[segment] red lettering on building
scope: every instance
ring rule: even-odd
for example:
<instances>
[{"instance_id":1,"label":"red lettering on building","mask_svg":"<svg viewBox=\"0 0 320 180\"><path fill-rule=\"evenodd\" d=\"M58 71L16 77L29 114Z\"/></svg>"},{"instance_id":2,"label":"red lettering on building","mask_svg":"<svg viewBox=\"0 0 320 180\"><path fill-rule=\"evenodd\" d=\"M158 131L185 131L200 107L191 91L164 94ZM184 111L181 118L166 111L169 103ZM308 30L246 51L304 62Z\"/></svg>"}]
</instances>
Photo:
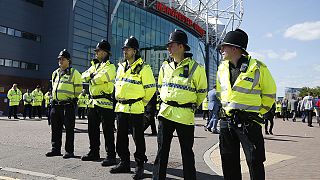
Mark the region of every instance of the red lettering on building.
<instances>
[{"instance_id":1,"label":"red lettering on building","mask_svg":"<svg viewBox=\"0 0 320 180\"><path fill-rule=\"evenodd\" d=\"M205 32L205 30L197 24L192 21L192 20L181 13L159 2L156 2L155 7L156 10L169 16L185 24L196 31L201 37L204 36Z\"/></svg>"}]
</instances>

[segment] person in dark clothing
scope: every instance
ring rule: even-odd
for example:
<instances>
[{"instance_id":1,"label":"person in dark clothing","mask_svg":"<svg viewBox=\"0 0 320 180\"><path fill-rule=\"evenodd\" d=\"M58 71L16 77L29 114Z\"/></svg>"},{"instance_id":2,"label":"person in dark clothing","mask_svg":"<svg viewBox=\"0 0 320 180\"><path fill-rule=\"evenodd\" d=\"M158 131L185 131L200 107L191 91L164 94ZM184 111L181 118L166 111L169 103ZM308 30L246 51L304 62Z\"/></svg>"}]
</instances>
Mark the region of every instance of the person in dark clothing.
<instances>
[{"instance_id":1,"label":"person in dark clothing","mask_svg":"<svg viewBox=\"0 0 320 180\"><path fill-rule=\"evenodd\" d=\"M275 111L276 107L274 103L272 107L265 115L264 113L263 117L265 120L265 134L269 135L268 134L274 135L273 134L272 130L274 125L274 120L273 120L275 115ZM270 123L269 132L268 130L268 121L270 121Z\"/></svg>"},{"instance_id":2,"label":"person in dark clothing","mask_svg":"<svg viewBox=\"0 0 320 180\"><path fill-rule=\"evenodd\" d=\"M155 116L157 100L157 93L155 93L145 108L144 119L144 132L150 125L151 127L151 131L152 131L151 135L157 135L157 132L155 122Z\"/></svg>"}]
</instances>

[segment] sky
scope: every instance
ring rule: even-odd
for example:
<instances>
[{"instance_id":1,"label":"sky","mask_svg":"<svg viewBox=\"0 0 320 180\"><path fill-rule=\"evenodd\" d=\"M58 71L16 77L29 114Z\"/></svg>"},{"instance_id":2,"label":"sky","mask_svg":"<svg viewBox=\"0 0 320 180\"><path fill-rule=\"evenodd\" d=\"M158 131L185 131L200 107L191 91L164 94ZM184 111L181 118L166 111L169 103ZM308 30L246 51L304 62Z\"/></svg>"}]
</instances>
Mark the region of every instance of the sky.
<instances>
[{"instance_id":1,"label":"sky","mask_svg":"<svg viewBox=\"0 0 320 180\"><path fill-rule=\"evenodd\" d=\"M277 85L277 97L284 96L285 91L285 87L293 87L295 88L320 86L320 1L318 0L256 0L244 0L244 13L242 22L240 28L247 32L249 39L247 50L251 56L264 62L268 67Z\"/></svg>"}]
</instances>

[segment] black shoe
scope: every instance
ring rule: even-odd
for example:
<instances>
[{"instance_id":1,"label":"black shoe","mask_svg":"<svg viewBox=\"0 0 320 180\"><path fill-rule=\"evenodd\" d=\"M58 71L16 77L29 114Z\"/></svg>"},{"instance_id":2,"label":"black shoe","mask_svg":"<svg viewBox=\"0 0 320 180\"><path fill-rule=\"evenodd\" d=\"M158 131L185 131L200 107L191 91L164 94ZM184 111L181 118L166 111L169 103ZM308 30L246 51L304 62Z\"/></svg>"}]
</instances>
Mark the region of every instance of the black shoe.
<instances>
[{"instance_id":1,"label":"black shoe","mask_svg":"<svg viewBox=\"0 0 320 180\"><path fill-rule=\"evenodd\" d=\"M309 127L313 127L313 125L308 125Z\"/></svg>"},{"instance_id":2,"label":"black shoe","mask_svg":"<svg viewBox=\"0 0 320 180\"><path fill-rule=\"evenodd\" d=\"M302 120L303 123L305 123L305 120Z\"/></svg>"},{"instance_id":3,"label":"black shoe","mask_svg":"<svg viewBox=\"0 0 320 180\"><path fill-rule=\"evenodd\" d=\"M269 132L267 131L264 132L266 133L264 134L269 135Z\"/></svg>"},{"instance_id":4,"label":"black shoe","mask_svg":"<svg viewBox=\"0 0 320 180\"><path fill-rule=\"evenodd\" d=\"M17 116L15 117L13 118L15 119L21 119L17 117Z\"/></svg>"},{"instance_id":5,"label":"black shoe","mask_svg":"<svg viewBox=\"0 0 320 180\"><path fill-rule=\"evenodd\" d=\"M74 155L74 153L70 153L66 152L63 157L65 159L76 157Z\"/></svg>"},{"instance_id":6,"label":"black shoe","mask_svg":"<svg viewBox=\"0 0 320 180\"><path fill-rule=\"evenodd\" d=\"M107 158L109 157L105 158L102 162L101 165L105 167L108 166L116 165L117 163L116 162L116 158Z\"/></svg>"},{"instance_id":7,"label":"black shoe","mask_svg":"<svg viewBox=\"0 0 320 180\"><path fill-rule=\"evenodd\" d=\"M62 156L61 152L57 151L51 151L45 154L47 157L59 156Z\"/></svg>"},{"instance_id":8,"label":"black shoe","mask_svg":"<svg viewBox=\"0 0 320 180\"><path fill-rule=\"evenodd\" d=\"M8 119L11 119L10 115L9 117L8 115Z\"/></svg>"},{"instance_id":9,"label":"black shoe","mask_svg":"<svg viewBox=\"0 0 320 180\"><path fill-rule=\"evenodd\" d=\"M93 153L89 152L89 153L81 157L81 160L84 161L95 161L100 160L100 155L98 154Z\"/></svg>"},{"instance_id":10,"label":"black shoe","mask_svg":"<svg viewBox=\"0 0 320 180\"><path fill-rule=\"evenodd\" d=\"M110 173L114 174L119 173L130 173L131 169L130 171L130 163L128 162L120 162L119 164L112 168L111 167Z\"/></svg>"},{"instance_id":11,"label":"black shoe","mask_svg":"<svg viewBox=\"0 0 320 180\"><path fill-rule=\"evenodd\" d=\"M219 131L215 129L216 130L212 130L212 134L219 134Z\"/></svg>"},{"instance_id":12,"label":"black shoe","mask_svg":"<svg viewBox=\"0 0 320 180\"><path fill-rule=\"evenodd\" d=\"M144 166L139 165L139 167L138 165L135 169L135 174L131 177L135 180L138 180L143 179L144 175Z\"/></svg>"},{"instance_id":13,"label":"black shoe","mask_svg":"<svg viewBox=\"0 0 320 180\"><path fill-rule=\"evenodd\" d=\"M268 132L272 135L273 135L273 132L271 131Z\"/></svg>"}]
</instances>

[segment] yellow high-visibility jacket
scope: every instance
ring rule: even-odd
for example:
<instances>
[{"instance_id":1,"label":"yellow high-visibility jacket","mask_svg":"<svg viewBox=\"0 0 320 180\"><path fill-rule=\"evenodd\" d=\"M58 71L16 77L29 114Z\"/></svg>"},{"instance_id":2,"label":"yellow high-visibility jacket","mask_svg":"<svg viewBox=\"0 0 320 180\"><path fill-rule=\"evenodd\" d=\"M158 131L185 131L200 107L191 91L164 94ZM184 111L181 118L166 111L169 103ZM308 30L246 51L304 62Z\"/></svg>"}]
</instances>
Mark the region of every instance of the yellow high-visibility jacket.
<instances>
[{"instance_id":1,"label":"yellow high-visibility jacket","mask_svg":"<svg viewBox=\"0 0 320 180\"><path fill-rule=\"evenodd\" d=\"M30 104L31 106L33 99L33 97L31 93L24 93L23 97L24 105L29 105Z\"/></svg>"},{"instance_id":2,"label":"yellow high-visibility jacket","mask_svg":"<svg viewBox=\"0 0 320 180\"><path fill-rule=\"evenodd\" d=\"M253 59L249 56L245 57L250 60L246 72L241 72L237 79L232 87L231 86L230 82L229 61L223 61L220 65L218 69L217 76L217 97L221 100L222 106L229 116L232 109L236 109L243 110L249 112L254 112L258 113L262 115L268 112L272 106L275 100L276 94L276 86L275 82L268 69L266 65L260 61Z\"/></svg>"},{"instance_id":3,"label":"yellow high-visibility jacket","mask_svg":"<svg viewBox=\"0 0 320 180\"><path fill-rule=\"evenodd\" d=\"M89 100L89 98L88 94L85 94L85 96L82 92L78 97L78 104L77 102L78 106L78 107L82 107L86 108Z\"/></svg>"},{"instance_id":4,"label":"yellow high-visibility jacket","mask_svg":"<svg viewBox=\"0 0 320 180\"><path fill-rule=\"evenodd\" d=\"M124 100L137 99L141 98L143 99L132 104L122 104L118 101L115 108L115 112L119 112L135 114L140 114L144 113L144 108L152 97L156 90L156 86L154 77L152 71L151 67L147 64L145 64L141 58L140 58L135 61L127 71L125 71L126 63L128 62L119 63L119 66L117 72L115 87L115 94L116 100Z\"/></svg>"},{"instance_id":5,"label":"yellow high-visibility jacket","mask_svg":"<svg viewBox=\"0 0 320 180\"><path fill-rule=\"evenodd\" d=\"M82 78L84 82L89 82L89 91L91 96L97 96L107 94L112 97L112 95L114 88L114 82L116 74L116 69L114 64L111 64L109 60L105 62L96 63L96 65L93 60L91 63L92 64L89 69L82 73ZM93 105L95 105L104 108L113 109L113 102L106 98L101 97L103 98L94 98L93 101ZM93 78L90 77L91 74L95 74Z\"/></svg>"},{"instance_id":6,"label":"yellow high-visibility jacket","mask_svg":"<svg viewBox=\"0 0 320 180\"><path fill-rule=\"evenodd\" d=\"M44 96L45 102L45 108L49 107L50 102L51 104L52 99L52 95L51 93L50 95L48 91Z\"/></svg>"},{"instance_id":7,"label":"yellow high-visibility jacket","mask_svg":"<svg viewBox=\"0 0 320 180\"><path fill-rule=\"evenodd\" d=\"M81 75L76 69L72 68L67 68L69 69L64 71L68 73L62 74L60 68L56 69L52 74L52 96L53 100L61 101L72 100L78 97L82 90L83 89Z\"/></svg>"},{"instance_id":8,"label":"yellow high-visibility jacket","mask_svg":"<svg viewBox=\"0 0 320 180\"><path fill-rule=\"evenodd\" d=\"M9 100L9 106L14 106L19 105L20 100L22 99L22 94L21 92L17 87L15 91L12 87L8 92L7 96Z\"/></svg>"},{"instance_id":9,"label":"yellow high-visibility jacket","mask_svg":"<svg viewBox=\"0 0 320 180\"><path fill-rule=\"evenodd\" d=\"M202 103L202 110L208 110L208 99L206 96Z\"/></svg>"},{"instance_id":10,"label":"yellow high-visibility jacket","mask_svg":"<svg viewBox=\"0 0 320 180\"><path fill-rule=\"evenodd\" d=\"M33 100L32 105L33 106L41 106L42 104L43 98L43 94L41 90L38 90L36 89L32 91Z\"/></svg>"},{"instance_id":11,"label":"yellow high-visibility jacket","mask_svg":"<svg viewBox=\"0 0 320 180\"><path fill-rule=\"evenodd\" d=\"M277 101L276 106L276 111L274 112L279 113L281 112L281 103L278 103Z\"/></svg>"},{"instance_id":12,"label":"yellow high-visibility jacket","mask_svg":"<svg viewBox=\"0 0 320 180\"><path fill-rule=\"evenodd\" d=\"M181 104L194 103L198 107L200 106L206 96L207 92L207 80L205 70L203 66L198 64L196 61L188 57L183 60L175 66L174 62L164 62L160 70L158 80L158 85L161 99L163 103L161 103L160 110L158 115L175 122L187 125L194 125L194 115L195 109L189 108L171 106L165 103L171 101L178 102L176 103ZM189 70L188 77L183 77L184 67L188 66Z\"/></svg>"}]
</instances>

